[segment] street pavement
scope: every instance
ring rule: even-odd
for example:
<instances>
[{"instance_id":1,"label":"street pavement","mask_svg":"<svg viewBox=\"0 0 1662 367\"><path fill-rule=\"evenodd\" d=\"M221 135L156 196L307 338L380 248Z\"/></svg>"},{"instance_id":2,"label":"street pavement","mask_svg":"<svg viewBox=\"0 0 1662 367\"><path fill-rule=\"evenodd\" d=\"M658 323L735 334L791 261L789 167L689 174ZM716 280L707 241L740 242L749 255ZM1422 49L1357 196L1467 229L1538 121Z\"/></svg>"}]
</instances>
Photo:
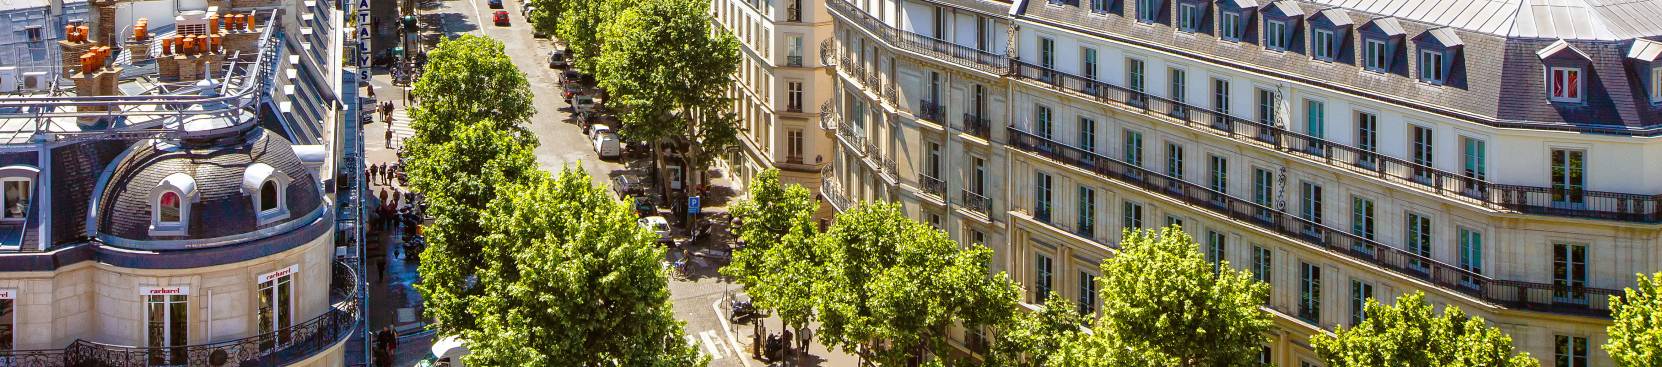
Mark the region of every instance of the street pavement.
<instances>
[{"instance_id":1,"label":"street pavement","mask_svg":"<svg viewBox=\"0 0 1662 367\"><path fill-rule=\"evenodd\" d=\"M553 46L552 41L533 37L531 28L522 14L518 0L502 1L511 21L509 26L496 26L490 21L493 12L486 0L446 0L436 7L420 10L424 14L431 14L445 21L439 28L449 34L473 33L487 36L505 43L508 56L519 69L525 73L533 93L536 112L528 126L540 143L534 152L540 167L552 173L569 166L580 165L601 184L610 185L610 178L624 174L643 177L645 162L626 163L599 159L580 126L571 119L570 108L560 95L559 70L547 67L547 56ZM727 262L727 244L732 242L724 226L728 194L721 199L704 202L706 216L715 226L710 235L669 251L665 266L682 257L683 248L690 258L684 275L671 278L670 285L673 308L677 318L685 322L686 341L711 359L710 367L750 367L771 365L751 357L752 328L749 324L735 325L724 317L723 295L741 290L716 271ZM399 89L387 83L388 78L383 74L376 77L376 95L399 102L391 124L394 147L402 139L413 135ZM809 348L813 354L799 359L802 366L854 366L857 362L848 354L831 352L817 342ZM383 141L387 124L377 124L366 129L371 164L397 159ZM402 347L406 343L418 349L431 344L427 339L413 338L401 344L397 366L409 366L414 355L425 355L425 351ZM406 282L401 291L386 292L394 304L401 304L408 287ZM718 173L712 191L725 192L726 175ZM763 320L769 332L782 330L777 317ZM398 268L413 271L413 264Z\"/></svg>"}]
</instances>

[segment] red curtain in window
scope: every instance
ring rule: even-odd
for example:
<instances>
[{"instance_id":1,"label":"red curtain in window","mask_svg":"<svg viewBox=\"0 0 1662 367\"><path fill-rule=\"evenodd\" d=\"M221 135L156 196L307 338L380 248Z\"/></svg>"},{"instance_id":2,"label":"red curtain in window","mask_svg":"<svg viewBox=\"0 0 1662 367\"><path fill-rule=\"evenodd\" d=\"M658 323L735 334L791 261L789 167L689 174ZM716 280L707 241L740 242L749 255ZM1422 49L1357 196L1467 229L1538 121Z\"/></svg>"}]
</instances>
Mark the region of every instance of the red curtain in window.
<instances>
[{"instance_id":1,"label":"red curtain in window","mask_svg":"<svg viewBox=\"0 0 1662 367\"><path fill-rule=\"evenodd\" d=\"M1567 81L1565 85L1567 97L1573 99L1579 98L1578 93L1578 72L1574 70L1568 70L1564 72L1567 74Z\"/></svg>"}]
</instances>

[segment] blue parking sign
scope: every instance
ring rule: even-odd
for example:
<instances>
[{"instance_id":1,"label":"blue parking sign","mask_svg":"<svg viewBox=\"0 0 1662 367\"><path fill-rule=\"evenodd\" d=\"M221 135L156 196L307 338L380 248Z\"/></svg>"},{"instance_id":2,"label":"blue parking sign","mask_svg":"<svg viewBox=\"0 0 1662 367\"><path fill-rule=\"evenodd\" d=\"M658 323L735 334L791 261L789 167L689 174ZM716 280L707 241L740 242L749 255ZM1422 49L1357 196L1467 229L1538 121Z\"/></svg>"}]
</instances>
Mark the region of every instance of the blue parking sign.
<instances>
[{"instance_id":1,"label":"blue parking sign","mask_svg":"<svg viewBox=\"0 0 1662 367\"><path fill-rule=\"evenodd\" d=\"M700 196L692 196L688 198L688 212L695 215L700 214L701 207L700 204Z\"/></svg>"}]
</instances>

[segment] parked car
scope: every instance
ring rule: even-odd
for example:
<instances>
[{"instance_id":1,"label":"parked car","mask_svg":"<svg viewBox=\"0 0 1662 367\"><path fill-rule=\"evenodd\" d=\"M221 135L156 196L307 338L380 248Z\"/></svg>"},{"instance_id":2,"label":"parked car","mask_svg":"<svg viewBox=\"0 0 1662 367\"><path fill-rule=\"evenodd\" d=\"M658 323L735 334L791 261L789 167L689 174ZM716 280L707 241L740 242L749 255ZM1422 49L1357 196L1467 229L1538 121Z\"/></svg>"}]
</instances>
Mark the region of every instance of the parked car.
<instances>
[{"instance_id":1,"label":"parked car","mask_svg":"<svg viewBox=\"0 0 1662 367\"><path fill-rule=\"evenodd\" d=\"M609 125L605 124L593 124L587 132L592 138L592 137L601 133L609 133L613 132Z\"/></svg>"},{"instance_id":2,"label":"parked car","mask_svg":"<svg viewBox=\"0 0 1662 367\"><path fill-rule=\"evenodd\" d=\"M565 52L561 50L552 50L549 55L549 68L565 68L568 64L566 58Z\"/></svg>"},{"instance_id":3,"label":"parked car","mask_svg":"<svg viewBox=\"0 0 1662 367\"><path fill-rule=\"evenodd\" d=\"M505 6L502 0L488 0L488 4L489 8L494 9L501 9Z\"/></svg>"},{"instance_id":4,"label":"parked car","mask_svg":"<svg viewBox=\"0 0 1662 367\"><path fill-rule=\"evenodd\" d=\"M621 175L612 179L612 188L619 198L634 196L638 196L642 189L640 179L625 175Z\"/></svg>"},{"instance_id":5,"label":"parked car","mask_svg":"<svg viewBox=\"0 0 1662 367\"><path fill-rule=\"evenodd\" d=\"M522 4L521 9L522 16L529 18L535 6Z\"/></svg>"},{"instance_id":6,"label":"parked car","mask_svg":"<svg viewBox=\"0 0 1662 367\"><path fill-rule=\"evenodd\" d=\"M572 100L573 111L577 113L588 113L592 112L598 107L593 97L586 95L578 94L573 97Z\"/></svg>"},{"instance_id":7,"label":"parked car","mask_svg":"<svg viewBox=\"0 0 1662 367\"><path fill-rule=\"evenodd\" d=\"M595 150L601 159L616 158L621 157L621 146L617 134L609 132L598 133L594 134L593 142Z\"/></svg>"},{"instance_id":8,"label":"parked car","mask_svg":"<svg viewBox=\"0 0 1662 367\"><path fill-rule=\"evenodd\" d=\"M655 233L659 236L659 242L671 242L671 232L668 220L661 216L650 216L638 219L637 224L643 228L645 228Z\"/></svg>"},{"instance_id":9,"label":"parked car","mask_svg":"<svg viewBox=\"0 0 1662 367\"><path fill-rule=\"evenodd\" d=\"M498 26L509 26L510 24L509 13L504 10L499 10L494 12L493 19L493 23Z\"/></svg>"}]
</instances>

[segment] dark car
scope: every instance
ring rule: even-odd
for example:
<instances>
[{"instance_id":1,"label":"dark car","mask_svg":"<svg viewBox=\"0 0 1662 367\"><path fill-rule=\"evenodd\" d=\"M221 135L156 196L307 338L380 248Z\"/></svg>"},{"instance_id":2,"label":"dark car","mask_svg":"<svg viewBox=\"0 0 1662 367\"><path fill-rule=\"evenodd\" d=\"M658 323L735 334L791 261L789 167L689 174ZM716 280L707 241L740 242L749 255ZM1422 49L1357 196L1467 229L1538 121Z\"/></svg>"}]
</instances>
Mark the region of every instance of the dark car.
<instances>
[{"instance_id":1,"label":"dark car","mask_svg":"<svg viewBox=\"0 0 1662 367\"><path fill-rule=\"evenodd\" d=\"M620 198L628 196L640 196L641 188L639 180L629 176L617 176L612 181L612 188L614 191Z\"/></svg>"},{"instance_id":2,"label":"dark car","mask_svg":"<svg viewBox=\"0 0 1662 367\"><path fill-rule=\"evenodd\" d=\"M502 0L489 0L488 2L488 6L492 9L501 9L505 6L504 5Z\"/></svg>"},{"instance_id":3,"label":"dark car","mask_svg":"<svg viewBox=\"0 0 1662 367\"><path fill-rule=\"evenodd\" d=\"M567 62L565 52L561 50L555 50L550 52L549 57L549 68L563 68L567 66Z\"/></svg>"},{"instance_id":4,"label":"dark car","mask_svg":"<svg viewBox=\"0 0 1662 367\"><path fill-rule=\"evenodd\" d=\"M499 10L494 12L493 19L493 23L498 26L509 26L510 24L509 13L504 10Z\"/></svg>"}]
</instances>

